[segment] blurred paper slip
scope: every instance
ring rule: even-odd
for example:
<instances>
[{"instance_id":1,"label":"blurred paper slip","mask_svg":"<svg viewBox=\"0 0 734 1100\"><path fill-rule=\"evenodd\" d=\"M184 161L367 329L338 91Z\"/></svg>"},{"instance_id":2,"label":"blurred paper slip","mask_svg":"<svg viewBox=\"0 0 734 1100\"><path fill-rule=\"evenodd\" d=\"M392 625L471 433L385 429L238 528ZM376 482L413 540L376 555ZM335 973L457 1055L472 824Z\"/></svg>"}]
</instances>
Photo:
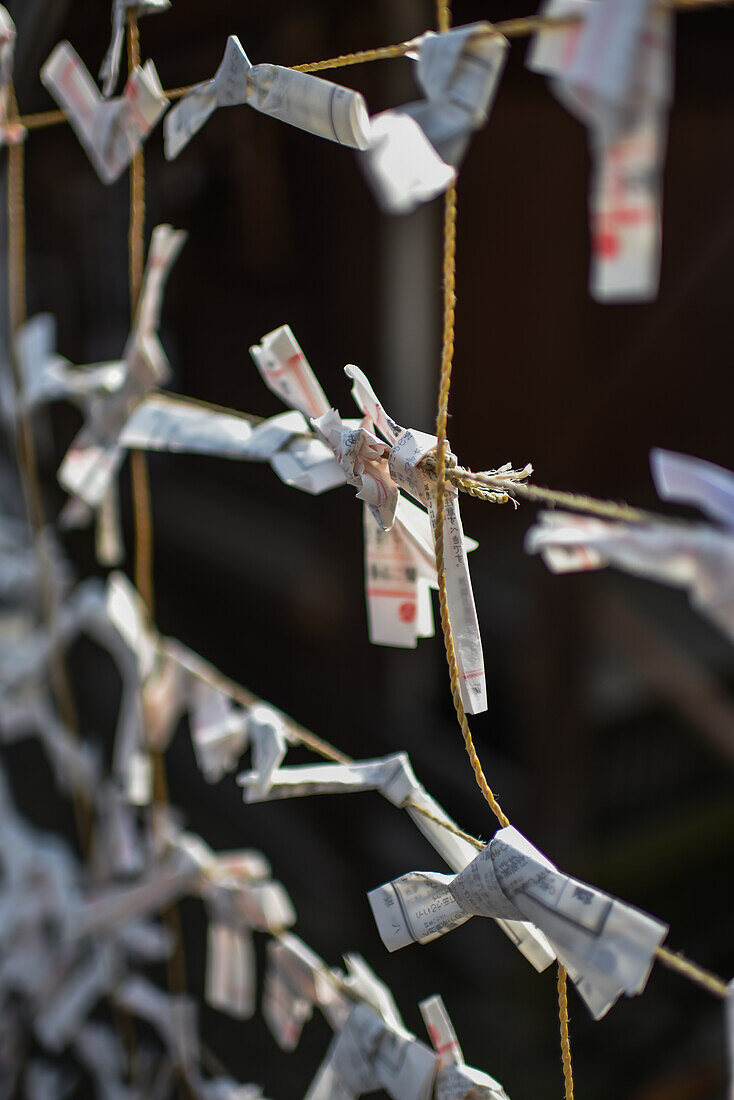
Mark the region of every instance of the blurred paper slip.
<instances>
[{"instance_id":1,"label":"blurred paper slip","mask_svg":"<svg viewBox=\"0 0 734 1100\"><path fill-rule=\"evenodd\" d=\"M320 1070L306 1095L307 1100L344 1100L383 1089L395 1100L430 1100L436 1069L436 1057L427 1047L397 1024L388 1024L371 1008L364 1004L358 1004L351 1011L344 1025L334 1038Z\"/></svg>"},{"instance_id":2,"label":"blurred paper slip","mask_svg":"<svg viewBox=\"0 0 734 1100\"><path fill-rule=\"evenodd\" d=\"M192 741L198 765L208 783L216 783L235 767L247 744L246 717L243 711L235 707L227 696L201 679L193 677L189 690L191 706L190 720Z\"/></svg>"},{"instance_id":3,"label":"blurred paper slip","mask_svg":"<svg viewBox=\"0 0 734 1100\"><path fill-rule=\"evenodd\" d=\"M74 400L80 403L97 393L113 393L120 389L124 381L125 374L123 365L119 362L103 363L84 368L73 367L69 362L55 353L56 335L56 320L51 314L40 314L30 318L16 334L16 357L23 379L22 401L25 407L33 407L39 404L61 399Z\"/></svg>"},{"instance_id":4,"label":"blurred paper slip","mask_svg":"<svg viewBox=\"0 0 734 1100\"><path fill-rule=\"evenodd\" d=\"M318 1006L333 1025L334 1016L348 1011L347 1003L326 963L295 935L284 934L277 940L271 940L267 947L267 966L262 1004L263 1017L281 1049L291 1051L297 1046L304 1023L311 1017L314 1006Z\"/></svg>"},{"instance_id":5,"label":"blurred paper slip","mask_svg":"<svg viewBox=\"0 0 734 1100\"><path fill-rule=\"evenodd\" d=\"M178 400L174 397L155 395L142 402L134 411L121 432L120 441L123 446L148 450L207 454L258 461L267 460L298 433L308 429L299 413L283 413L254 426L245 418Z\"/></svg>"},{"instance_id":6,"label":"blurred paper slip","mask_svg":"<svg viewBox=\"0 0 734 1100\"><path fill-rule=\"evenodd\" d=\"M15 25L7 10L4 6L0 6L0 144L11 145L24 140L26 132L23 126L15 121L9 122L11 102L10 91L10 86L13 79L15 45L17 36Z\"/></svg>"},{"instance_id":7,"label":"blurred paper slip","mask_svg":"<svg viewBox=\"0 0 734 1100\"><path fill-rule=\"evenodd\" d=\"M366 148L369 138L369 120L363 98L360 94L318 77L279 66L263 64L252 66L237 37L229 36L223 61L213 79L198 85L184 96L168 115L165 128L165 151L168 159L174 159L217 108L247 103L257 110L321 137L359 149Z\"/></svg>"},{"instance_id":8,"label":"blurred paper slip","mask_svg":"<svg viewBox=\"0 0 734 1100\"><path fill-rule=\"evenodd\" d=\"M230 925L211 920L208 929L205 998L209 1005L237 1019L250 1019L254 1013L256 1005L255 959L251 936Z\"/></svg>"},{"instance_id":9,"label":"blurred paper slip","mask_svg":"<svg viewBox=\"0 0 734 1100\"><path fill-rule=\"evenodd\" d=\"M734 527L734 473L714 464L694 457L653 447L650 453L652 475L658 495L662 499L695 506L712 518L729 527Z\"/></svg>"},{"instance_id":10,"label":"blurred paper slip","mask_svg":"<svg viewBox=\"0 0 734 1100\"><path fill-rule=\"evenodd\" d=\"M93 948L81 962L72 970L68 979L43 1003L34 1023L35 1031L45 1046L56 1052L64 1048L85 1021L101 996L110 990L114 976L112 952L108 947L104 949Z\"/></svg>"},{"instance_id":11,"label":"blurred paper slip","mask_svg":"<svg viewBox=\"0 0 734 1100\"><path fill-rule=\"evenodd\" d=\"M250 346L250 353L265 383L287 405L302 412L308 418L321 416L329 411L329 403L308 362L296 340L289 325L283 325L262 338L261 344Z\"/></svg>"},{"instance_id":12,"label":"blurred paper slip","mask_svg":"<svg viewBox=\"0 0 734 1100\"><path fill-rule=\"evenodd\" d=\"M456 170L465 156L472 132L486 123L506 59L507 41L487 23L476 23L438 35L428 32L416 41L417 51L409 55L417 58L416 78L426 97L422 100L383 112L371 118L371 146L359 159L381 206L392 214L406 213L444 191L456 179Z\"/></svg>"},{"instance_id":13,"label":"blurred paper slip","mask_svg":"<svg viewBox=\"0 0 734 1100\"><path fill-rule=\"evenodd\" d=\"M525 547L530 552L540 552L546 564L555 572L570 572L613 565L632 574L687 589L692 606L709 618L734 641L734 535L703 524L664 523L630 524L555 512L538 515L539 522L526 533Z\"/></svg>"},{"instance_id":14,"label":"blurred paper slip","mask_svg":"<svg viewBox=\"0 0 734 1100\"><path fill-rule=\"evenodd\" d=\"M64 41L58 44L41 70L41 80L64 112L100 178L106 185L114 182L127 167L168 105L152 61L132 71L122 96L107 100L102 97L83 63L70 44Z\"/></svg>"},{"instance_id":15,"label":"blurred paper slip","mask_svg":"<svg viewBox=\"0 0 734 1100\"><path fill-rule=\"evenodd\" d=\"M112 36L108 50L100 68L99 78L103 83L103 95L108 98L112 93L117 83L124 41L128 13L134 14L136 18L165 11L170 8L170 0L112 0Z\"/></svg>"},{"instance_id":16,"label":"blurred paper slip","mask_svg":"<svg viewBox=\"0 0 734 1100\"><path fill-rule=\"evenodd\" d=\"M186 234L167 225L159 225L153 230L139 303L120 366L124 373L124 383L117 392L91 400L88 404L86 422L73 441L58 471L58 478L61 485L91 509L100 509L125 455L125 450L119 439L122 429L135 409L145 398L152 388L163 383L171 370L158 334L163 291L172 266L185 242Z\"/></svg>"},{"instance_id":17,"label":"blurred paper slip","mask_svg":"<svg viewBox=\"0 0 734 1100\"><path fill-rule=\"evenodd\" d=\"M487 1074L466 1065L453 1026L440 996L434 996L419 1003L419 1007L439 1062L434 1091L434 1100L508 1100L501 1085Z\"/></svg>"},{"instance_id":18,"label":"blurred paper slip","mask_svg":"<svg viewBox=\"0 0 734 1100\"><path fill-rule=\"evenodd\" d=\"M498 831L477 857L457 877L415 871L368 894L381 937L391 952L412 942L427 943L476 915L532 922L546 936L578 986L580 993L595 1017L603 1015L622 993L634 995L643 989L653 962L655 950L667 934L667 927L647 915L561 873L512 826Z\"/></svg>"},{"instance_id":19,"label":"blurred paper slip","mask_svg":"<svg viewBox=\"0 0 734 1100\"><path fill-rule=\"evenodd\" d=\"M666 110L672 96L672 14L647 0L548 0L540 14L554 18L577 16L581 22L568 28L552 28L536 33L528 55L528 67L551 77L553 90L562 103L589 127L593 166L589 197L592 264L589 284L592 296L600 300L646 300L657 295L661 240L660 215L662 175L666 138Z\"/></svg>"}]
</instances>

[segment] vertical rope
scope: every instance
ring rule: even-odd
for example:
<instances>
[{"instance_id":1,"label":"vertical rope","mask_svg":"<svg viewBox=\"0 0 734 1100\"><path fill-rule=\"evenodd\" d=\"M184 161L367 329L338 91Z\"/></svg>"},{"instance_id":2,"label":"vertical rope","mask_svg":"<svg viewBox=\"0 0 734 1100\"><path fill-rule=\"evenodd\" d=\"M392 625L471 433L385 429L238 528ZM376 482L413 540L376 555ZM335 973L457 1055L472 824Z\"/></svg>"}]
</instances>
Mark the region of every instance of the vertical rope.
<instances>
[{"instance_id":1,"label":"vertical rope","mask_svg":"<svg viewBox=\"0 0 734 1100\"><path fill-rule=\"evenodd\" d=\"M560 1029L560 1042L564 1080L565 1100L573 1100L574 1092L569 1029L569 1019L567 989L567 972L559 961L557 983Z\"/></svg>"},{"instance_id":2,"label":"vertical rope","mask_svg":"<svg viewBox=\"0 0 734 1100\"><path fill-rule=\"evenodd\" d=\"M154 615L153 530L151 493L147 462L144 451L132 450L131 455L131 482L134 524L135 584L145 604L150 618ZM145 164L143 147L132 158L130 169L130 210L128 239L130 314L134 320L144 276L146 203L145 198ZM176 905L162 913L163 923L171 935L174 947L167 962L167 976L169 992L175 995L185 994L187 984L186 966L181 923ZM163 753L151 752L153 767L153 806L166 806L170 803ZM127 32L128 73L140 65L141 57L137 17L133 9L128 15ZM178 1080L185 1096L194 1096L188 1081L181 1072Z\"/></svg>"},{"instance_id":3,"label":"vertical rope","mask_svg":"<svg viewBox=\"0 0 734 1100\"><path fill-rule=\"evenodd\" d=\"M446 192L444 211L443 258L444 308L442 350L436 430L437 441L436 480L436 498L434 536L441 624L450 676L451 694L466 749L477 784L500 824L506 828L510 823L486 780L474 743L461 698L457 665L447 599L444 548L444 531L447 448L447 423L455 340L457 197L456 185L452 185ZM565 1100L573 1100L573 1080L570 1047L566 970L558 963L558 988L561 1049L564 1078ZM450 3L437 0L437 20L440 33L448 31L451 24Z\"/></svg>"}]
</instances>

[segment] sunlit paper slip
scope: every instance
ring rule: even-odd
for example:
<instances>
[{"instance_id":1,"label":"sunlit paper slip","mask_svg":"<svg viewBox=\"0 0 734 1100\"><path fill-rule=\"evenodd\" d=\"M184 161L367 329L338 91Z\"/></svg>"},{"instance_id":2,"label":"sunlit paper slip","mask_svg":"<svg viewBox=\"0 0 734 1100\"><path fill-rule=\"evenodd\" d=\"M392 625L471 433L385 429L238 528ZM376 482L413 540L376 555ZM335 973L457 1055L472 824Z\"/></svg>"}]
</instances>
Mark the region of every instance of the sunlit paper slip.
<instances>
[{"instance_id":1,"label":"sunlit paper slip","mask_svg":"<svg viewBox=\"0 0 734 1100\"><path fill-rule=\"evenodd\" d=\"M697 523L656 521L629 523L600 519L561 512L541 513L538 522L526 533L525 547L530 553L539 552L548 567L555 572L572 572L614 566L630 573L687 590L692 605L711 620L734 642L734 475L710 463L665 451L653 450L651 457L652 472L658 493L664 499L697 506L725 527Z\"/></svg>"},{"instance_id":2,"label":"sunlit paper slip","mask_svg":"<svg viewBox=\"0 0 734 1100\"><path fill-rule=\"evenodd\" d=\"M352 393L365 418L362 422L343 419L329 404L289 329L286 338L276 339L285 330L278 330L250 351L265 381L285 402L302 410L322 409L311 423L321 439L330 447L348 482L358 489L357 497L364 502L367 594L370 638L374 643L413 648L418 638L434 633L428 587L437 587L432 529L427 516L399 494L399 485L425 505L431 503L426 478L416 467L421 458L435 446L435 438L416 432L407 433L388 417L361 370L350 365L344 370L355 383ZM446 492L445 522L447 593L455 639L463 704L470 714L486 710L486 686L479 630L465 553L476 545L463 537L456 493L452 488ZM371 429L379 430L388 443L383 443Z\"/></svg>"},{"instance_id":3,"label":"sunlit paper slip","mask_svg":"<svg viewBox=\"0 0 734 1100\"><path fill-rule=\"evenodd\" d=\"M549 0L540 13L554 17L579 15L581 25L536 33L527 66L551 77L556 96L589 127L593 165L589 196L592 263L590 278L590 294L601 301L651 299L657 294L660 267L662 174L666 140L666 112L672 97L673 16L670 11L648 0Z\"/></svg>"},{"instance_id":4,"label":"sunlit paper slip","mask_svg":"<svg viewBox=\"0 0 734 1100\"><path fill-rule=\"evenodd\" d=\"M41 70L41 79L68 119L102 182L108 184L115 182L127 167L168 106L168 101L159 82L155 67L151 60L133 70L126 84L122 96L104 100L83 63L70 44L64 41L57 45Z\"/></svg>"},{"instance_id":5,"label":"sunlit paper slip","mask_svg":"<svg viewBox=\"0 0 734 1100\"><path fill-rule=\"evenodd\" d=\"M369 893L369 897L380 935L390 952L411 943L427 943L477 915L530 921L546 936L572 978L594 1019L602 1017L622 994L635 995L643 990L653 963L655 951L667 934L667 926L642 912L560 872L512 826L498 831L477 857L457 877L414 871Z\"/></svg>"},{"instance_id":6,"label":"sunlit paper slip","mask_svg":"<svg viewBox=\"0 0 734 1100\"><path fill-rule=\"evenodd\" d=\"M434 1090L434 1100L509 1100L501 1085L487 1074L466 1065L453 1026L440 996L433 996L419 1003L419 1007L439 1063Z\"/></svg>"},{"instance_id":7,"label":"sunlit paper slip","mask_svg":"<svg viewBox=\"0 0 734 1100\"><path fill-rule=\"evenodd\" d=\"M487 23L477 23L437 35L429 32L417 39L409 56L416 59L416 79L425 95L424 99L372 116L370 149L359 157L381 207L394 214L406 213L444 191L456 179L456 172L466 153L472 133L485 125L504 68L508 42Z\"/></svg>"},{"instance_id":8,"label":"sunlit paper slip","mask_svg":"<svg viewBox=\"0 0 734 1100\"><path fill-rule=\"evenodd\" d=\"M217 108L245 104L257 110L317 136L358 149L366 148L369 141L369 119L363 97L358 93L316 76L276 65L262 64L252 66L236 36L229 36L223 60L214 78L195 87L170 111L165 124L165 152L168 159L176 157Z\"/></svg>"},{"instance_id":9,"label":"sunlit paper slip","mask_svg":"<svg viewBox=\"0 0 734 1100\"><path fill-rule=\"evenodd\" d=\"M463 704L468 713L477 714L487 709L486 683L481 638L467 560L467 551L477 546L465 538L460 516L457 491L454 486L446 485L444 496L444 563L449 614L454 640L460 690ZM396 484L429 509L431 537L435 526L435 488L428 477L419 469L419 464L436 445L436 438L417 431L401 429L385 412L365 375L356 366L345 367L345 372L354 382L352 394L357 405L390 443L389 471ZM416 541L410 526L404 523L401 534L406 534L414 546ZM435 556L432 567L435 574Z\"/></svg>"},{"instance_id":10,"label":"sunlit paper slip","mask_svg":"<svg viewBox=\"0 0 734 1100\"><path fill-rule=\"evenodd\" d=\"M394 805L405 810L432 846L455 872L461 872L476 856L475 846L456 834L456 825L416 778L406 753L399 753L385 757L346 764L321 764L281 767L270 773L268 790L257 792L257 773L243 773L237 777L238 784L243 787L245 800L251 802L286 798L377 790ZM522 919L498 917L496 923L535 968L541 972L554 960L555 954L544 935Z\"/></svg>"}]
</instances>

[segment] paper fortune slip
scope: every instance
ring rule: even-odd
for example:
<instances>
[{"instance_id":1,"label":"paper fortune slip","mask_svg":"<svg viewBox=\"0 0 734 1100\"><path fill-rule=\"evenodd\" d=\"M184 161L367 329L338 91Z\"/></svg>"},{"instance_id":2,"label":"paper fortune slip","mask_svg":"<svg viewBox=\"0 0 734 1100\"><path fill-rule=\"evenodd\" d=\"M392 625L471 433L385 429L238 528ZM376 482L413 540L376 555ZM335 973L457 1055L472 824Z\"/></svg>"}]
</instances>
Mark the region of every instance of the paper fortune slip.
<instances>
[{"instance_id":1,"label":"paper fortune slip","mask_svg":"<svg viewBox=\"0 0 734 1100\"><path fill-rule=\"evenodd\" d=\"M165 125L165 152L168 159L174 159L217 108L245 104L259 111L320 137L358 149L366 149L369 139L369 119L363 97L359 93L313 75L270 64L251 65L237 37L229 36L224 57L214 78L194 87L168 114Z\"/></svg>"},{"instance_id":2,"label":"paper fortune slip","mask_svg":"<svg viewBox=\"0 0 734 1100\"><path fill-rule=\"evenodd\" d=\"M100 509L125 456L125 449L120 440L121 431L131 414L155 386L162 384L169 377L170 367L158 335L163 292L168 275L185 241L186 234L163 224L153 231L142 289L131 333L121 362L111 365L123 372L124 380L111 394L99 394L88 401L86 422L72 443L58 471L60 484L89 509ZM77 512L72 509L71 520L67 511L67 522L74 522Z\"/></svg>"},{"instance_id":3,"label":"paper fortune slip","mask_svg":"<svg viewBox=\"0 0 734 1100\"><path fill-rule=\"evenodd\" d=\"M286 404L311 416L312 426L341 469L344 480L355 487L364 507L366 590L370 641L376 644L413 648L419 638L434 634L430 589L437 587L433 527L435 496L433 484L419 463L436 445L435 437L402 428L388 416L364 374L356 366L346 366L345 373L354 382L352 394L364 418L360 421L345 420L332 408L288 326L282 326L250 351L265 382ZM447 598L454 637L462 700L468 713L479 713L487 707L485 672L480 634L466 554L478 545L464 536L455 488L447 486L445 496L444 535ZM401 489L418 501L417 506L401 494Z\"/></svg>"},{"instance_id":4,"label":"paper fortune slip","mask_svg":"<svg viewBox=\"0 0 734 1100\"><path fill-rule=\"evenodd\" d=\"M561 512L541 513L538 522L527 532L525 546L530 553L540 553L548 567L556 573L596 569L611 565L633 574L685 589L692 605L734 641L734 475L713 464L662 450L652 450L651 465L657 491L663 499L696 506L724 527L684 522L647 521L640 523L627 523Z\"/></svg>"},{"instance_id":5,"label":"paper fortune slip","mask_svg":"<svg viewBox=\"0 0 734 1100\"><path fill-rule=\"evenodd\" d=\"M599 301L637 301L653 299L658 291L661 243L661 195L667 124L667 110L672 97L673 12L648 0L550 0L541 8L541 16L578 16L579 25L538 31L526 62L532 70L551 76L552 89L561 102L589 128L592 165L589 199L591 251L590 294Z\"/></svg>"},{"instance_id":6,"label":"paper fortune slip","mask_svg":"<svg viewBox=\"0 0 734 1100\"><path fill-rule=\"evenodd\" d=\"M434 1100L503 1100L508 1100L506 1093L498 1082L485 1073L468 1066L464 1062L462 1052L451 1021L440 996L434 996L420 1002L419 1007L433 1047L438 1057L438 1067L434 1089Z\"/></svg>"},{"instance_id":7,"label":"paper fortune slip","mask_svg":"<svg viewBox=\"0 0 734 1100\"><path fill-rule=\"evenodd\" d=\"M67 117L102 182L108 184L115 182L127 167L168 106L168 101L160 84L155 67L151 61L134 69L127 81L122 96L110 99L103 98L85 66L69 42L63 41L57 45L41 70L41 80Z\"/></svg>"},{"instance_id":8,"label":"paper fortune slip","mask_svg":"<svg viewBox=\"0 0 734 1100\"><path fill-rule=\"evenodd\" d=\"M624 992L629 996L642 992L652 967L655 951L667 934L667 926L642 912L560 872L513 827L501 829L467 867L455 877L426 872L411 872L370 892L369 898L380 936L390 952L412 943L427 943L464 923L473 915L531 922L545 935L569 973L594 1018L601 1018Z\"/></svg>"},{"instance_id":9,"label":"paper fortune slip","mask_svg":"<svg viewBox=\"0 0 734 1100\"><path fill-rule=\"evenodd\" d=\"M455 872L460 872L475 858L476 848L455 832L456 824L416 778L406 753L398 753L381 758L344 764L331 763L280 767L270 773L268 789L259 793L255 789L255 779L250 772L239 775L236 781L245 788L246 801L270 801L275 799L376 790L395 806L405 809L413 822L435 849ZM536 969L542 971L554 960L555 954L547 939L535 927L522 920L500 918L496 923Z\"/></svg>"},{"instance_id":10,"label":"paper fortune slip","mask_svg":"<svg viewBox=\"0 0 734 1100\"><path fill-rule=\"evenodd\" d=\"M410 56L416 59L415 76L424 96L421 100L372 116L370 147L360 155L360 162L379 203L386 211L396 214L406 213L443 192L456 179L456 172L466 153L472 133L486 124L505 64L508 41L486 22L455 28L439 35L428 32L418 39Z\"/></svg>"},{"instance_id":11,"label":"paper fortune slip","mask_svg":"<svg viewBox=\"0 0 734 1100\"><path fill-rule=\"evenodd\" d=\"M352 1009L343 1026L335 1036L320 1069L306 1094L306 1100L348 1100L382 1089L394 1100L430 1100L438 1061L432 1051L397 1023L388 1023L367 1004L357 1004Z\"/></svg>"}]
</instances>

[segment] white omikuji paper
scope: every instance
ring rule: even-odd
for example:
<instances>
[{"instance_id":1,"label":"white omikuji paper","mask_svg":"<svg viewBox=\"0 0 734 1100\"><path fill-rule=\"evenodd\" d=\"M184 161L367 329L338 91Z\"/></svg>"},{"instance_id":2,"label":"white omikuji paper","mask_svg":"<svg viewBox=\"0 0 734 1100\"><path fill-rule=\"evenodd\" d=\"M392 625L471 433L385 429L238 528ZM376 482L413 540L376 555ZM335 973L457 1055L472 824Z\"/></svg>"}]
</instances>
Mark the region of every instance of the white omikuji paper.
<instances>
[{"instance_id":1,"label":"white omikuji paper","mask_svg":"<svg viewBox=\"0 0 734 1100\"><path fill-rule=\"evenodd\" d=\"M120 63L123 51L126 23L129 12L138 18L150 14L155 14L170 9L170 0L112 0L112 34L110 44L99 71L99 78L103 83L103 93L105 97L111 96L118 81Z\"/></svg>"},{"instance_id":2,"label":"white omikuji paper","mask_svg":"<svg viewBox=\"0 0 734 1100\"><path fill-rule=\"evenodd\" d=\"M90 508L100 508L124 457L125 451L119 440L120 432L131 414L153 387L166 381L170 368L158 336L163 292L169 272L185 241L186 234L161 224L153 232L137 311L122 363L125 373L124 385L115 393L91 400L88 405L86 422L72 443L59 469L58 476L61 485Z\"/></svg>"},{"instance_id":3,"label":"white omikuji paper","mask_svg":"<svg viewBox=\"0 0 734 1100\"><path fill-rule=\"evenodd\" d=\"M347 482L353 485L364 504L365 564L369 636L372 643L413 648L418 638L434 634L430 589L437 587L432 520L433 496L430 481L417 465L436 444L436 438L416 431L406 432L387 415L363 373L356 366L346 366L345 373L354 383L352 394L365 419L361 421L343 420L329 403L288 325L271 333L250 351L266 384L288 404L301 411L313 412L312 425L331 450ZM476 544L464 536L455 488L446 487L444 537L447 598L454 639L462 700L469 714L485 711L487 702L482 646L466 555ZM425 511L408 501L398 492L401 488L416 498ZM380 440L373 429L380 432L386 442Z\"/></svg>"},{"instance_id":4,"label":"white omikuji paper","mask_svg":"<svg viewBox=\"0 0 734 1100\"><path fill-rule=\"evenodd\" d=\"M666 451L654 450L650 456L656 489L663 499L694 505L726 526L724 530L710 525L652 520L642 523L630 523L600 519L561 512L541 513L526 535L525 546L530 553L539 552L550 569L556 572L572 572L600 568L611 565L633 574L685 589L693 606L734 640L734 475L711 463Z\"/></svg>"},{"instance_id":5,"label":"white omikuji paper","mask_svg":"<svg viewBox=\"0 0 734 1100\"><path fill-rule=\"evenodd\" d=\"M266 1023L282 1050L293 1051L298 1044L303 1026L311 1017L314 1007L318 1007L336 1031L348 1014L348 1002L340 988L343 983L318 955L301 940L292 934L285 934L267 944L267 965L262 1000L262 1012Z\"/></svg>"},{"instance_id":6,"label":"white omikuji paper","mask_svg":"<svg viewBox=\"0 0 734 1100\"><path fill-rule=\"evenodd\" d=\"M263 64L252 66L237 37L229 36L223 60L213 79L196 86L169 112L165 125L165 152L168 159L176 157L217 108L245 104L259 111L320 137L358 149L366 149L369 139L369 119L363 97L358 93L316 76L275 65Z\"/></svg>"},{"instance_id":7,"label":"white omikuji paper","mask_svg":"<svg viewBox=\"0 0 734 1100\"><path fill-rule=\"evenodd\" d=\"M102 182L108 185L117 180L130 163L168 106L168 101L160 84L155 67L151 61L134 69L127 81L122 96L109 99L103 98L88 71L70 43L63 41L57 45L41 70L41 80L67 117Z\"/></svg>"},{"instance_id":8,"label":"white omikuji paper","mask_svg":"<svg viewBox=\"0 0 734 1100\"><path fill-rule=\"evenodd\" d=\"M369 898L381 937L390 952L412 943L427 943L476 915L532 922L547 937L595 1019L602 1017L623 993L630 996L643 991L657 948L667 933L667 926L642 912L560 872L513 827L501 829L467 867L455 877L427 872L412 872L370 892Z\"/></svg>"},{"instance_id":9,"label":"white omikuji paper","mask_svg":"<svg viewBox=\"0 0 734 1100\"><path fill-rule=\"evenodd\" d=\"M345 476L329 448L312 434L303 415L297 411L282 413L255 424L233 414L198 406L168 395L154 395L142 401L132 413L120 432L119 441L122 447L176 453L193 453L246 461L268 462L282 481L317 495L345 482Z\"/></svg>"},{"instance_id":10,"label":"white omikuji paper","mask_svg":"<svg viewBox=\"0 0 734 1100\"><path fill-rule=\"evenodd\" d=\"M51 314L39 314L27 321L19 330L15 339L15 352L23 383L21 399L24 407L31 408L44 403L64 399L83 405L90 398L97 394L113 393L120 389L124 381L125 374L123 365L117 361L88 367L75 367L62 357L55 353L56 335L56 320Z\"/></svg>"},{"instance_id":11,"label":"white omikuji paper","mask_svg":"<svg viewBox=\"0 0 734 1100\"><path fill-rule=\"evenodd\" d=\"M415 776L406 753L400 753L381 758L345 764L314 764L280 768L270 773L268 790L259 796L254 793L254 781L250 772L238 776L238 783L245 788L245 798L249 801L268 801L283 798L377 790L394 805L405 809L414 823L450 867L457 872L461 871L476 857L476 847L455 833L456 825L442 808L428 793ZM500 914L497 924L536 969L542 971L555 959L555 953L544 935L521 918L503 919Z\"/></svg>"},{"instance_id":12,"label":"white omikuji paper","mask_svg":"<svg viewBox=\"0 0 734 1100\"><path fill-rule=\"evenodd\" d=\"M320 1069L306 1094L306 1100L348 1100L382 1089L395 1100L430 1100L437 1066L436 1056L429 1048L396 1023L389 1024L366 1004L357 1004L352 1009L344 1024L335 1036Z\"/></svg>"},{"instance_id":13,"label":"white omikuji paper","mask_svg":"<svg viewBox=\"0 0 734 1100\"><path fill-rule=\"evenodd\" d=\"M466 1065L453 1026L440 996L434 996L420 1002L419 1007L433 1047L438 1057L438 1068L434 1088L434 1100L480 1100L509 1100L501 1085L487 1074Z\"/></svg>"},{"instance_id":14,"label":"white omikuji paper","mask_svg":"<svg viewBox=\"0 0 734 1100\"><path fill-rule=\"evenodd\" d=\"M469 714L482 713L487 707L486 682L481 637L468 567L467 551L474 547L467 545L460 517L457 489L447 484L444 495L444 563L447 601L454 642L459 684L463 704ZM428 509L432 537L435 526L435 488L426 474L420 470L419 463L436 445L436 438L417 431L406 431L394 422L385 411L365 375L356 366L350 365L345 368L346 375L353 380L352 396L360 409L390 443L389 472L395 483Z\"/></svg>"},{"instance_id":15,"label":"white omikuji paper","mask_svg":"<svg viewBox=\"0 0 734 1100\"><path fill-rule=\"evenodd\" d=\"M667 124L666 116L672 93L673 12L649 0L547 0L540 13L554 18L577 16L580 25L542 30L535 35L528 57L528 67L551 77L554 93L568 109L589 127L593 166L589 192L591 252L590 293L600 301L630 301L654 299L658 290L661 246L661 200Z\"/></svg>"},{"instance_id":16,"label":"white omikuji paper","mask_svg":"<svg viewBox=\"0 0 734 1100\"><path fill-rule=\"evenodd\" d=\"M693 505L713 519L729 528L734 528L734 473L712 463L690 456L653 447L650 453L651 470L656 490L661 499L683 504Z\"/></svg>"},{"instance_id":17,"label":"white omikuji paper","mask_svg":"<svg viewBox=\"0 0 734 1100\"><path fill-rule=\"evenodd\" d=\"M426 98L381 113L371 118L371 138L368 150L360 154L360 162L381 206L390 213L403 214L443 192L455 179L457 170L466 153L472 133L486 123L504 67L508 42L486 22L455 28L439 36L429 31L418 39L410 56L416 58L416 79Z\"/></svg>"}]
</instances>

